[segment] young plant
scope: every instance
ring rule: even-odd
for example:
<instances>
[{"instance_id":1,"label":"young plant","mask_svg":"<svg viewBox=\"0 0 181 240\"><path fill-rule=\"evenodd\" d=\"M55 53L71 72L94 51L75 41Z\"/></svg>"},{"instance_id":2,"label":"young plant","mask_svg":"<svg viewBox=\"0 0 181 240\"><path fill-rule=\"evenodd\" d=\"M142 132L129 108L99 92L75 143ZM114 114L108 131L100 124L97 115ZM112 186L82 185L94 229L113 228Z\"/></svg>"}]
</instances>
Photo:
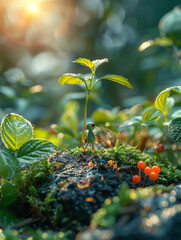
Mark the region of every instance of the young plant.
<instances>
[{"instance_id":1,"label":"young plant","mask_svg":"<svg viewBox=\"0 0 181 240\"><path fill-rule=\"evenodd\" d=\"M84 119L82 131L82 148L84 148L84 134L86 122L87 114L87 110L88 102L90 94L93 90L96 85L99 81L104 79L107 80L113 81L126 86L132 89L133 89L133 87L128 80L124 77L118 75L110 74L103 76L97 79L95 79L95 74L98 67L104 63L108 62L108 60L107 58L101 59L99 59L92 61L88 59L84 58L79 58L73 62L78 63L87 67L91 69L91 76L90 78L86 78L86 76L82 74L67 73L63 75L59 78L59 83L62 85L66 84L64 83L71 84L75 84L84 83L87 93L84 110Z\"/></svg>"},{"instance_id":2,"label":"young plant","mask_svg":"<svg viewBox=\"0 0 181 240\"><path fill-rule=\"evenodd\" d=\"M24 167L32 162L36 162L42 159L47 157L55 150L55 146L49 141L44 139L33 139L33 130L32 126L30 122L19 115L14 113L10 113L4 118L1 124L1 139L4 144L4 148L0 150L0 178L5 179L9 179L13 177Z\"/></svg>"}]
</instances>

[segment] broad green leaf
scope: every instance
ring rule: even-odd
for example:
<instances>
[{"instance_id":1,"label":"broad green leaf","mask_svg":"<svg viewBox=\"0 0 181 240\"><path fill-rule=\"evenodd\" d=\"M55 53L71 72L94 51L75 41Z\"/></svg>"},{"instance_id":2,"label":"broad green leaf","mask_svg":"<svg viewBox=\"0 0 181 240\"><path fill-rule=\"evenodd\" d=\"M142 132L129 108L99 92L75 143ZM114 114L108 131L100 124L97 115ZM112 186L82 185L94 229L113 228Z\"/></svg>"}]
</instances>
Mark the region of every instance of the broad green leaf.
<instances>
[{"instance_id":1,"label":"broad green leaf","mask_svg":"<svg viewBox=\"0 0 181 240\"><path fill-rule=\"evenodd\" d=\"M96 66L96 64L90 60L85 58L79 58L74 61L72 62L77 63L78 63L91 69L91 70L95 70L94 69Z\"/></svg>"},{"instance_id":2,"label":"broad green leaf","mask_svg":"<svg viewBox=\"0 0 181 240\"><path fill-rule=\"evenodd\" d=\"M16 217L13 212L7 209L3 209L1 210L0 211L0 222L3 226L7 228L12 226L22 221L24 219Z\"/></svg>"},{"instance_id":3,"label":"broad green leaf","mask_svg":"<svg viewBox=\"0 0 181 240\"><path fill-rule=\"evenodd\" d=\"M19 172L20 168L19 164L17 160L12 153L11 153L7 151L0 150L0 176L1 178L5 178L8 179L13 177Z\"/></svg>"},{"instance_id":4,"label":"broad green leaf","mask_svg":"<svg viewBox=\"0 0 181 240\"><path fill-rule=\"evenodd\" d=\"M58 80L61 85L68 84L74 84L85 83L86 80L85 79L83 75L81 74L65 73L67 74L61 75L63 76L58 79L60 80Z\"/></svg>"},{"instance_id":5,"label":"broad green leaf","mask_svg":"<svg viewBox=\"0 0 181 240\"><path fill-rule=\"evenodd\" d=\"M22 145L17 153L17 158L20 162L21 163L29 164L30 163L39 161L39 160L49 156L54 151L56 147L50 141L42 139L33 139L27 142Z\"/></svg>"},{"instance_id":6,"label":"broad green leaf","mask_svg":"<svg viewBox=\"0 0 181 240\"><path fill-rule=\"evenodd\" d=\"M129 88L134 89L130 82L124 77L122 76L111 74L107 75L106 75L98 79L97 79L96 83L101 80L103 79L108 80L119 83L120 84L127 86Z\"/></svg>"},{"instance_id":7,"label":"broad green leaf","mask_svg":"<svg viewBox=\"0 0 181 240\"><path fill-rule=\"evenodd\" d=\"M143 123L145 123L151 121L155 119L160 115L160 111L156 110L156 108L154 107L150 107L148 108L144 111L142 115Z\"/></svg>"},{"instance_id":8,"label":"broad green leaf","mask_svg":"<svg viewBox=\"0 0 181 240\"><path fill-rule=\"evenodd\" d=\"M163 113L163 115L167 116L167 110L169 109L165 109L166 101L169 96L171 91L175 92L176 93L181 94L181 86L177 86L175 87L171 87L166 89L161 92L160 92L155 101L155 107ZM169 105L171 102L170 100L170 102Z\"/></svg>"},{"instance_id":9,"label":"broad green leaf","mask_svg":"<svg viewBox=\"0 0 181 240\"><path fill-rule=\"evenodd\" d=\"M181 118L177 118L175 119L170 123L169 128L169 132L171 136L174 140L176 142L181 141Z\"/></svg>"},{"instance_id":10,"label":"broad green leaf","mask_svg":"<svg viewBox=\"0 0 181 240\"><path fill-rule=\"evenodd\" d=\"M7 115L6 116L2 122L1 127L1 134L2 140L6 148L10 149L14 151L18 150L23 144L33 138L33 131L32 126L30 122L19 115L14 113L11 113Z\"/></svg>"},{"instance_id":11,"label":"broad green leaf","mask_svg":"<svg viewBox=\"0 0 181 240\"><path fill-rule=\"evenodd\" d=\"M1 185L1 190L2 198L0 202L1 207L5 207L4 208L12 204L16 200L17 196L14 186L8 182L3 182Z\"/></svg>"},{"instance_id":12,"label":"broad green leaf","mask_svg":"<svg viewBox=\"0 0 181 240\"><path fill-rule=\"evenodd\" d=\"M92 63L96 64L95 65L96 70L98 67L104 63L109 62L110 61L106 58L102 59L93 60Z\"/></svg>"}]
</instances>

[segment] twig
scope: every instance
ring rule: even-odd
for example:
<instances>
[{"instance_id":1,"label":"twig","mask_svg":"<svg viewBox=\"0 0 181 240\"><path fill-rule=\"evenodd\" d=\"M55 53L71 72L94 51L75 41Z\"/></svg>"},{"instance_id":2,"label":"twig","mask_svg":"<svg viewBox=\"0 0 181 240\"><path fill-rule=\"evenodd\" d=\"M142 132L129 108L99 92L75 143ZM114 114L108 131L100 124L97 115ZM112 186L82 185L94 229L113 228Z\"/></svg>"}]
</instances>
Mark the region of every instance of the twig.
<instances>
[{"instance_id":1,"label":"twig","mask_svg":"<svg viewBox=\"0 0 181 240\"><path fill-rule=\"evenodd\" d=\"M38 221L40 219L38 218L30 218L28 219L27 219L12 226L11 229L17 229L27 225Z\"/></svg>"}]
</instances>

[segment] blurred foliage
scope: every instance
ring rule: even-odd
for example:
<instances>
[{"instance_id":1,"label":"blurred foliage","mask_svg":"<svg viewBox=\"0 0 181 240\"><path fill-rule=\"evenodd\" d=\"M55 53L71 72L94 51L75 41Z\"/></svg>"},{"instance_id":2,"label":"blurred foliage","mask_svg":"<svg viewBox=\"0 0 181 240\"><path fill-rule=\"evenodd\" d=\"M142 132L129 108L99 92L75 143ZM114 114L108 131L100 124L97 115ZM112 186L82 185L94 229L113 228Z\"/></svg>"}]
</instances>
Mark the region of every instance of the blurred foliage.
<instances>
[{"instance_id":1,"label":"blurred foliage","mask_svg":"<svg viewBox=\"0 0 181 240\"><path fill-rule=\"evenodd\" d=\"M57 81L59 76L68 71L73 72L79 72L83 69L78 66L70 64L73 59L80 56L92 59L108 57L111 60L109 66L105 66L101 67L103 74L109 73L122 74L134 85L136 92L133 96L128 89L120 90L115 83L106 82L103 89L100 85L98 90L99 96L95 98L93 94L89 114L99 106L109 109L113 106L117 106L129 107L140 102L143 99L147 99L152 100L156 95L160 91L165 87L177 85L180 80L180 72L175 62L173 61L170 50L166 51L157 46L140 53L137 49L141 43L159 36L158 24L161 18L178 4L178 0L160 2L147 0L138 0L134 1L128 0L105 0L94 0L91 4L89 0L37 1L32 12L32 6L26 6L22 0L17 0L15 5L13 0L8 1L1 3L0 46L1 53L0 60L0 69L1 73L0 86L0 115L1 119L7 112L15 112L20 114L42 127L44 127L52 123L58 123L58 118L62 114L65 103L69 100L76 100L80 99L80 109L79 114L81 120L83 115L81 110L83 101L85 98L82 88L77 86L73 87L78 93L66 95L71 91L71 87L61 88Z\"/></svg>"},{"instance_id":2,"label":"blurred foliage","mask_svg":"<svg viewBox=\"0 0 181 240\"><path fill-rule=\"evenodd\" d=\"M131 211L136 211L138 208L137 203L140 199L144 199L148 197L158 195L164 192L168 192L172 190L173 190L174 185L169 185L171 186L166 187L162 185L157 185L154 189L153 187L141 188L137 188L136 190L132 189L129 189L128 185L125 183L123 183L120 188L120 190L117 196L116 196L111 199L110 198L106 199L102 207L103 208L98 209L96 213L92 215L92 219L91 224L94 227L98 226L105 227L109 228L114 227L118 220L119 219L128 211L133 210ZM128 207L133 206L130 208Z\"/></svg>"}]
</instances>

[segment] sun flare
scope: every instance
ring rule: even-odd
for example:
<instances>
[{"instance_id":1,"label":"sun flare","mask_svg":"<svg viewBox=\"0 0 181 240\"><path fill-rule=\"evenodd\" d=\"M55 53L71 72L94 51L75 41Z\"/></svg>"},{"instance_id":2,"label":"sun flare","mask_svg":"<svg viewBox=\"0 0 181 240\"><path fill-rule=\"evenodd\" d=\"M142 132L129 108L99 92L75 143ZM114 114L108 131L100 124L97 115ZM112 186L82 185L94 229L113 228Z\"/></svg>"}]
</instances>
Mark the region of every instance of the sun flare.
<instances>
[{"instance_id":1,"label":"sun flare","mask_svg":"<svg viewBox=\"0 0 181 240\"><path fill-rule=\"evenodd\" d=\"M39 7L37 3L32 1L28 3L27 10L29 14L36 15L39 11Z\"/></svg>"}]
</instances>

